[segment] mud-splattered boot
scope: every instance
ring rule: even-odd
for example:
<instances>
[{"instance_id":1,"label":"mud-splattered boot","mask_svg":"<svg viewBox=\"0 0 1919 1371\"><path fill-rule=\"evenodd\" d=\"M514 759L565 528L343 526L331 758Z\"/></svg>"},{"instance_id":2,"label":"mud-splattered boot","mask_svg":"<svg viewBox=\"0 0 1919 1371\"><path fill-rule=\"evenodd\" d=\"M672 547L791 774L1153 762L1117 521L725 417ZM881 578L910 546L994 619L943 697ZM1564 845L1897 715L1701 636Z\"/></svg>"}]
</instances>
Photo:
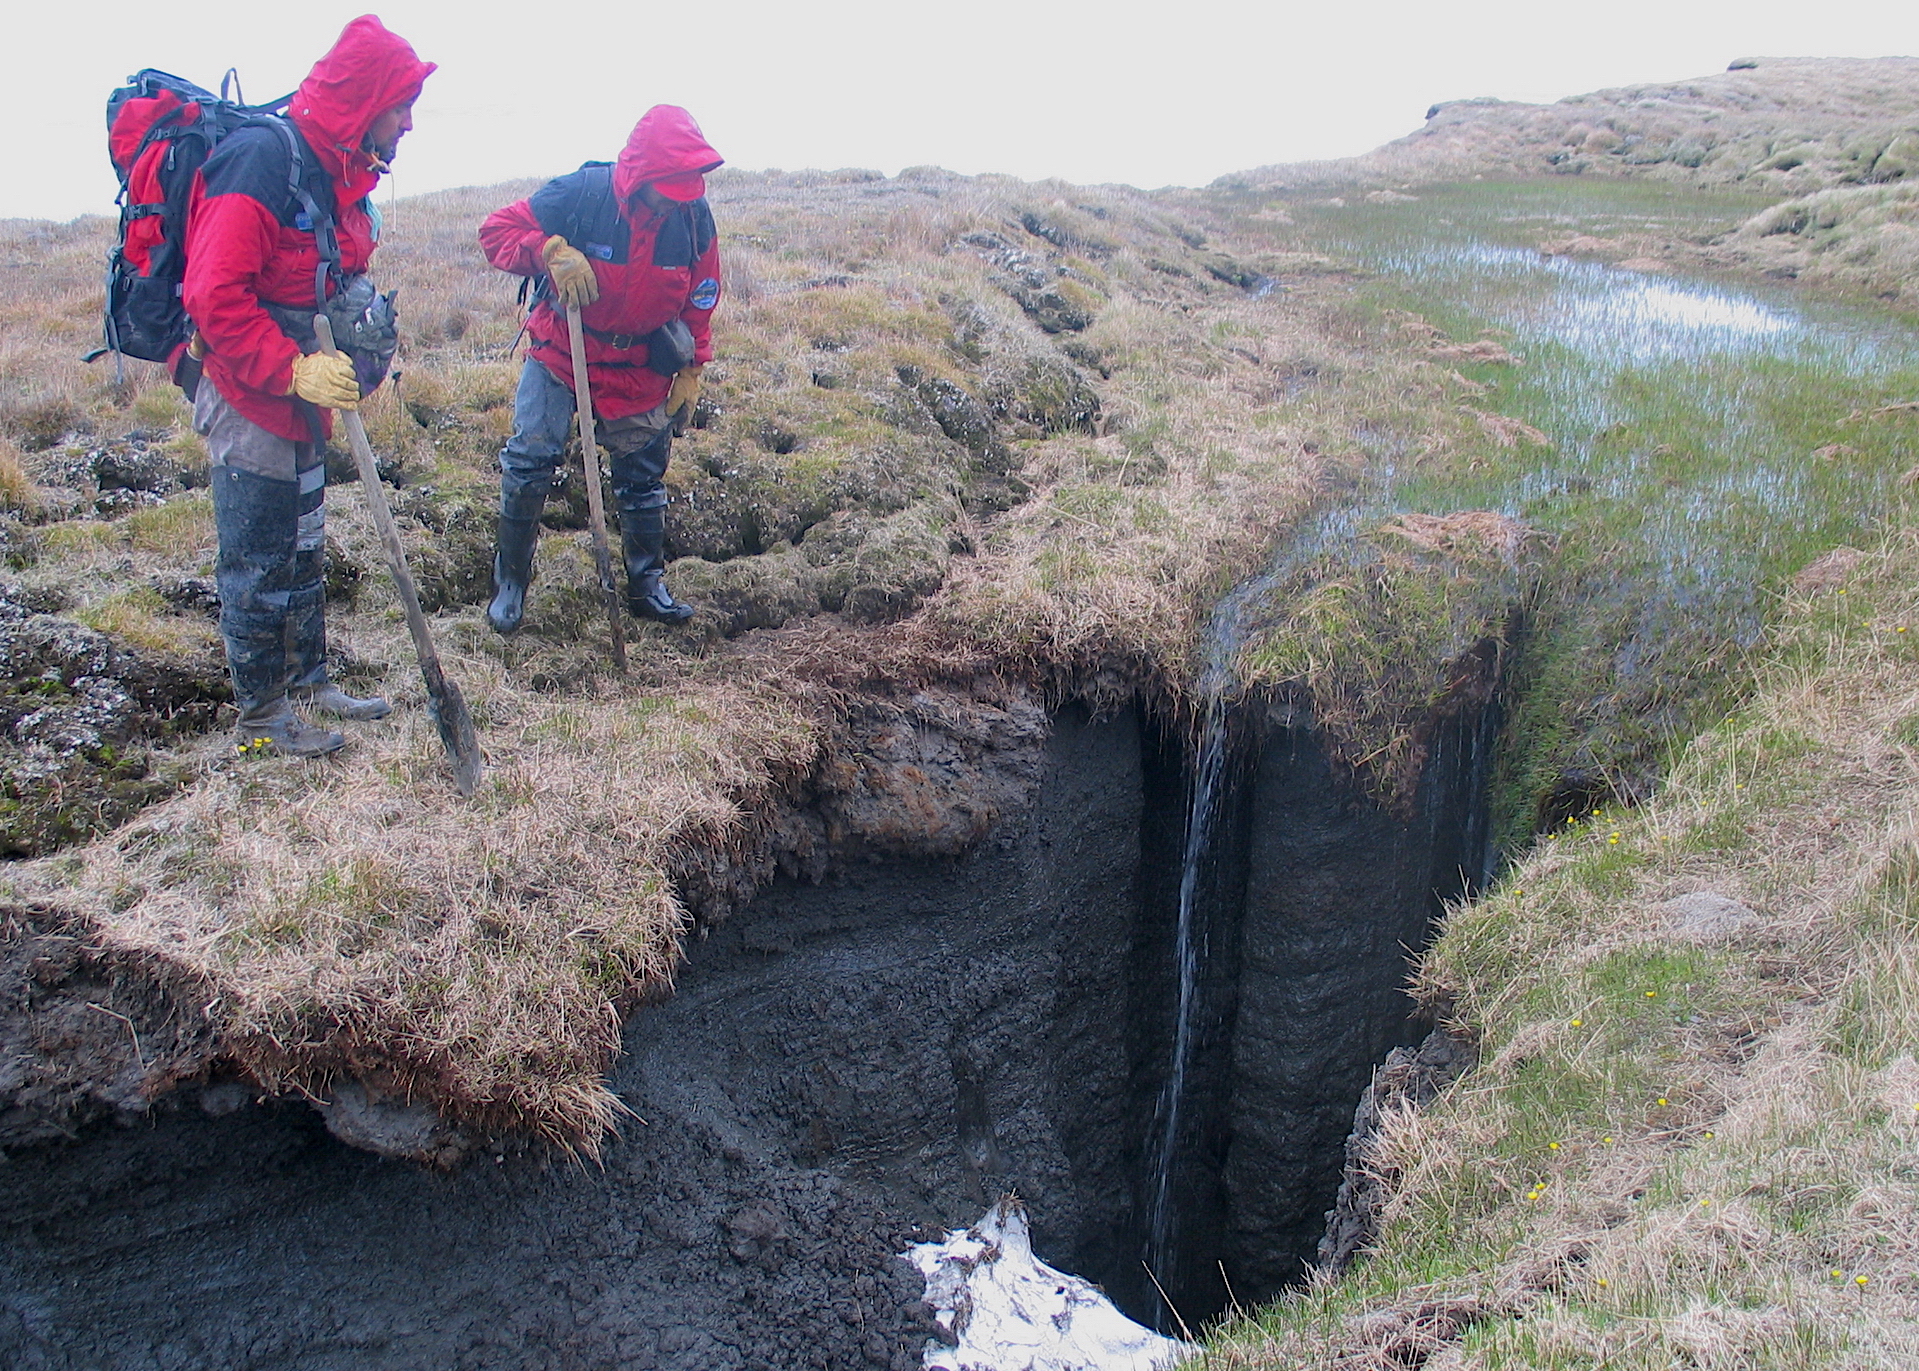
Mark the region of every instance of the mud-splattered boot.
<instances>
[{"instance_id":1,"label":"mud-splattered boot","mask_svg":"<svg viewBox=\"0 0 1919 1371\"><path fill-rule=\"evenodd\" d=\"M391 714L391 705L383 696L354 697L330 681L292 690L288 693L299 705L312 712L329 714L349 721L362 722L381 719Z\"/></svg>"},{"instance_id":2,"label":"mud-splattered boot","mask_svg":"<svg viewBox=\"0 0 1919 1371\"><path fill-rule=\"evenodd\" d=\"M500 635L511 635L521 627L531 577L541 515L550 487L548 483L529 483L510 493L503 489L497 535L494 568L495 593L486 610L489 625Z\"/></svg>"},{"instance_id":3,"label":"mud-splattered boot","mask_svg":"<svg viewBox=\"0 0 1919 1371\"><path fill-rule=\"evenodd\" d=\"M346 740L342 734L310 724L298 715L285 694L273 698L240 702L240 715L236 731L236 744L243 751L269 751L287 756L310 757L328 754L344 747Z\"/></svg>"},{"instance_id":4,"label":"mud-splattered boot","mask_svg":"<svg viewBox=\"0 0 1919 1371\"><path fill-rule=\"evenodd\" d=\"M391 712L389 701L377 696L362 698L352 696L328 680L324 585L321 575L323 564L317 557L311 562L312 581L289 595L286 639L289 662L289 683L286 693L296 707L359 722L381 719Z\"/></svg>"},{"instance_id":5,"label":"mud-splattered boot","mask_svg":"<svg viewBox=\"0 0 1919 1371\"><path fill-rule=\"evenodd\" d=\"M664 565L665 508L661 506L641 509L623 508L620 512L623 550L628 581L627 602L629 613L636 617L674 625L683 624L696 613L692 607L675 599L663 582Z\"/></svg>"}]
</instances>

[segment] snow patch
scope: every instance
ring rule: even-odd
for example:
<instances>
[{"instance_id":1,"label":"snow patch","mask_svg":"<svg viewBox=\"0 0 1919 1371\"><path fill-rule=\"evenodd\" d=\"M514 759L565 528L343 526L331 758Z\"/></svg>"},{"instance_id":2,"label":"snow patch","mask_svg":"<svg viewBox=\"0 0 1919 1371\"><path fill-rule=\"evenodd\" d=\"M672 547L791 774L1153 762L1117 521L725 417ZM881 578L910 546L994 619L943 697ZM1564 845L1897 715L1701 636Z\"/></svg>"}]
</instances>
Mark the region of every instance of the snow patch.
<instances>
[{"instance_id":1,"label":"snow patch","mask_svg":"<svg viewBox=\"0 0 1919 1371\"><path fill-rule=\"evenodd\" d=\"M930 1371L1165 1371L1196 1350L1191 1344L1166 1338L1124 1317L1091 1282L1055 1270L1032 1255L1026 1210L1010 1195L999 1200L975 1227L950 1231L943 1242L916 1244L904 1255L926 1278L925 1300L946 1339L928 1341L922 1365Z\"/></svg>"}]
</instances>

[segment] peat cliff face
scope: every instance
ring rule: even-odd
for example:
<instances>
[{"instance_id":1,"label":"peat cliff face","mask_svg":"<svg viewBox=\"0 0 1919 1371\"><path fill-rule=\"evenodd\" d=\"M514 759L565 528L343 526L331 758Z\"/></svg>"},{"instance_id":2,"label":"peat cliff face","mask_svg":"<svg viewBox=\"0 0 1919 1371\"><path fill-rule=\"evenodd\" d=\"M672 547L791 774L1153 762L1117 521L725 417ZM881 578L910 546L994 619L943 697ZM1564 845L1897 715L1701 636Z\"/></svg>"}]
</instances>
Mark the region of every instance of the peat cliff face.
<instances>
[{"instance_id":1,"label":"peat cliff face","mask_svg":"<svg viewBox=\"0 0 1919 1371\"><path fill-rule=\"evenodd\" d=\"M1488 655L1483 676L1466 679L1424 732L1424 766L1402 805L1380 806L1330 758L1322 735L1286 708L1246 709L1237 721L1229 788L1194 903L1201 945L1187 1102L1166 1181L1172 1240L1153 1271L1188 1324L1216 1315L1232 1302L1266 1299L1305 1274L1340 1182L1343 1146L1359 1096L1387 1051L1424 1033L1404 989L1410 954L1424 945L1444 902L1480 881L1487 858L1487 771L1496 719ZM1172 939L1185 820L1183 812L1158 807L1146 813L1140 920L1132 948L1133 1086L1137 1108L1149 1116L1162 1106L1177 974L1165 951ZM1097 1273L1136 1318L1166 1322L1135 1245L1125 1260ZM1157 1162L1149 1143L1133 1164L1141 1196L1153 1182ZM1158 785L1177 793L1176 754L1161 750Z\"/></svg>"},{"instance_id":2,"label":"peat cliff face","mask_svg":"<svg viewBox=\"0 0 1919 1371\"><path fill-rule=\"evenodd\" d=\"M1176 976L1166 937L1179 879L1188 785L1184 749L1148 719L1041 713L1015 700L965 714L922 698L883 707L806 803L759 834L749 864L778 875L741 903L748 877L688 876L714 914L739 906L693 943L674 998L635 1015L611 1083L635 1115L596 1168L501 1150L444 1175L342 1147L305 1103L261 1101L233 1083L189 1088L69 1143L22 1147L0 1163L0 1362L26 1367L787 1368L916 1365L925 1334L917 1279L892 1255L1012 1188L1031 1206L1036 1251L1104 1284L1139 1318L1157 1313L1140 1269ZM1444 726L1408 810L1390 814L1335 777L1315 732L1280 712L1242 720L1208 895L1201 1052L1174 1172L1177 1260L1164 1275L1189 1320L1221 1307L1220 1263L1243 1301L1274 1293L1308 1260L1339 1181L1342 1140L1373 1064L1416 1032L1398 985L1437 905L1476 860L1483 787L1471 762L1486 711L1474 707Z\"/></svg>"}]
</instances>

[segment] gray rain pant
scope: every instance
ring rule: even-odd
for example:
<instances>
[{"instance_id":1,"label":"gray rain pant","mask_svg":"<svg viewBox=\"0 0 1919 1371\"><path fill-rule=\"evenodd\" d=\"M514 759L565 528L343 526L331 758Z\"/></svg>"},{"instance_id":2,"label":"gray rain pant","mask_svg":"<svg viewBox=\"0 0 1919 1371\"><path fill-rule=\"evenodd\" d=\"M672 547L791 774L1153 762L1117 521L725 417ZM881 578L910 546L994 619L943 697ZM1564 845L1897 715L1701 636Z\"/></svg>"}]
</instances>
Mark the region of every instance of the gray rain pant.
<instances>
[{"instance_id":1,"label":"gray rain pant","mask_svg":"<svg viewBox=\"0 0 1919 1371\"><path fill-rule=\"evenodd\" d=\"M543 503L574 423L576 404L574 394L538 361L526 358L514 401L515 431L501 452L503 513L515 518L521 501L533 494ZM611 487L619 511L663 509L669 501L662 482L669 462L671 431L663 406L649 413L596 424L596 441L606 455Z\"/></svg>"},{"instance_id":2,"label":"gray rain pant","mask_svg":"<svg viewBox=\"0 0 1919 1371\"><path fill-rule=\"evenodd\" d=\"M194 427L207 441L218 541L217 582L221 600L220 622L236 697L243 709L280 698L288 689L321 685L327 680L324 581L325 469L316 444L284 440L246 419L204 379L195 396Z\"/></svg>"}]
</instances>

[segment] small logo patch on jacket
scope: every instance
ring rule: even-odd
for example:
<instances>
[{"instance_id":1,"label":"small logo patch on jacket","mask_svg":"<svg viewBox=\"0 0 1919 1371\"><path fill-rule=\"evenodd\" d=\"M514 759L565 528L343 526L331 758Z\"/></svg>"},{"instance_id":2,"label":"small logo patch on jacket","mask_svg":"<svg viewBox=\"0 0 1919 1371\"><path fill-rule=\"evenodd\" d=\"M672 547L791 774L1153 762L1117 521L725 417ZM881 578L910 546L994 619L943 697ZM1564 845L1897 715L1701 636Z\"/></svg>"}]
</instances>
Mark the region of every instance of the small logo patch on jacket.
<instances>
[{"instance_id":1,"label":"small logo patch on jacket","mask_svg":"<svg viewBox=\"0 0 1919 1371\"><path fill-rule=\"evenodd\" d=\"M708 277L701 280L692 293L690 302L696 308L709 311L717 304L720 288L717 278Z\"/></svg>"}]
</instances>

